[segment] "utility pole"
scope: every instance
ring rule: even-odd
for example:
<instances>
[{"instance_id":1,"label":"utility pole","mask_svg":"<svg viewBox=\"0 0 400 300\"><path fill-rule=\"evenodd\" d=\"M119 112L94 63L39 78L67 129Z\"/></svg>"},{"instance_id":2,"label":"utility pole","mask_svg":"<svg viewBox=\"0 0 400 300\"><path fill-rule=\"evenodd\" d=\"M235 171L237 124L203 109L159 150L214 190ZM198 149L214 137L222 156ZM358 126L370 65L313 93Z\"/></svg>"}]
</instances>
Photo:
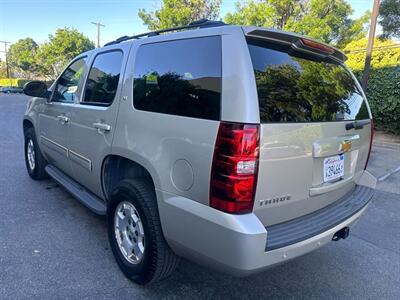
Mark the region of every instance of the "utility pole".
<instances>
[{"instance_id":1,"label":"utility pole","mask_svg":"<svg viewBox=\"0 0 400 300\"><path fill-rule=\"evenodd\" d=\"M100 48L100 27L105 27L105 25L100 23L101 22L90 22L93 24L97 26L97 48Z\"/></svg>"},{"instance_id":2,"label":"utility pole","mask_svg":"<svg viewBox=\"0 0 400 300\"><path fill-rule=\"evenodd\" d=\"M3 43L4 45L4 51L0 51L5 53L5 57L6 67L7 78L10 78L10 75L8 61L7 48L7 44L10 44L10 42L4 41L0 41L0 43Z\"/></svg>"},{"instance_id":3,"label":"utility pole","mask_svg":"<svg viewBox=\"0 0 400 300\"><path fill-rule=\"evenodd\" d=\"M370 70L371 58L372 53L375 34L378 14L379 8L379 0L374 0L374 4L371 19L371 23L369 32L369 36L367 48L365 61L364 70L362 81L362 87L365 92L366 92L367 88L367 84Z\"/></svg>"}]
</instances>

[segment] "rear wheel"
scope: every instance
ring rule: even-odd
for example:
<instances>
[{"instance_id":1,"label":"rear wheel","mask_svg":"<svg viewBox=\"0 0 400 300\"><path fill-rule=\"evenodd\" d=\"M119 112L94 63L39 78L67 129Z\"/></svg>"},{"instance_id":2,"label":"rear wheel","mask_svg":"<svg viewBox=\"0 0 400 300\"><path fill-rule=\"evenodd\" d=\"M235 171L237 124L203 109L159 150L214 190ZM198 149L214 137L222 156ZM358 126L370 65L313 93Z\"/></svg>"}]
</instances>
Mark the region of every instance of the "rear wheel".
<instances>
[{"instance_id":1,"label":"rear wheel","mask_svg":"<svg viewBox=\"0 0 400 300\"><path fill-rule=\"evenodd\" d=\"M109 241L116 260L123 273L134 282L142 285L157 281L167 277L174 271L179 262L179 258L175 255L169 247L164 238L161 227L154 189L146 180L138 179L122 180L112 193L110 203L107 212Z\"/></svg>"},{"instance_id":2,"label":"rear wheel","mask_svg":"<svg viewBox=\"0 0 400 300\"><path fill-rule=\"evenodd\" d=\"M39 180L47 178L48 176L45 170L46 162L45 158L41 154L35 135L34 128L28 128L25 133L25 161L27 170L30 177L35 180Z\"/></svg>"}]
</instances>

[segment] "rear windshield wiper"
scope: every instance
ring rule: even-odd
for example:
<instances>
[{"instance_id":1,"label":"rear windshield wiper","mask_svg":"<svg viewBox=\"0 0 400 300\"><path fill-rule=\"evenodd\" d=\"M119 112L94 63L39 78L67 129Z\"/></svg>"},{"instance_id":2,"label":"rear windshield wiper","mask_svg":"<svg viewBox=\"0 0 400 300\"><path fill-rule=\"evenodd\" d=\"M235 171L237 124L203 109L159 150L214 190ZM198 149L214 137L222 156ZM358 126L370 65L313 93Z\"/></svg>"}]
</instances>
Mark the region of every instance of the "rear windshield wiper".
<instances>
[{"instance_id":1,"label":"rear windshield wiper","mask_svg":"<svg viewBox=\"0 0 400 300\"><path fill-rule=\"evenodd\" d=\"M371 121L369 120L359 120L361 121L356 121L349 123L348 122L345 126L346 130L350 130L354 128L356 130L361 129L366 125L370 124Z\"/></svg>"}]
</instances>

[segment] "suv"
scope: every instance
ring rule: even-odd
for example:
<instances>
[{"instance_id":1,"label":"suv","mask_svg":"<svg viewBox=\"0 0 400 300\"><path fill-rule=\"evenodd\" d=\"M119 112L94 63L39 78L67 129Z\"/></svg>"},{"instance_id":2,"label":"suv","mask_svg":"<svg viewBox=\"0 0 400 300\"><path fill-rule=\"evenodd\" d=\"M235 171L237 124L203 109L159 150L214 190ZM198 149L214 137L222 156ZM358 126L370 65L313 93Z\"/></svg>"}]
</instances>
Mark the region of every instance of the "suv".
<instances>
[{"instance_id":1,"label":"suv","mask_svg":"<svg viewBox=\"0 0 400 300\"><path fill-rule=\"evenodd\" d=\"M36 81L28 83L24 89L25 94L32 96L23 120L26 165L29 175L36 180L50 176L94 212L107 216L109 242L116 260L125 275L136 283L145 284L164 278L174 270L181 257L239 276L255 273L309 252L331 241L348 237L350 226L362 215L373 195L376 179L366 171L372 140L372 117L366 98L358 82L343 62L346 58L342 52L328 45L291 33L266 28L234 26L203 20L189 25L132 37L123 37L100 48L78 55L68 66L48 91L44 83Z\"/></svg>"}]
</instances>

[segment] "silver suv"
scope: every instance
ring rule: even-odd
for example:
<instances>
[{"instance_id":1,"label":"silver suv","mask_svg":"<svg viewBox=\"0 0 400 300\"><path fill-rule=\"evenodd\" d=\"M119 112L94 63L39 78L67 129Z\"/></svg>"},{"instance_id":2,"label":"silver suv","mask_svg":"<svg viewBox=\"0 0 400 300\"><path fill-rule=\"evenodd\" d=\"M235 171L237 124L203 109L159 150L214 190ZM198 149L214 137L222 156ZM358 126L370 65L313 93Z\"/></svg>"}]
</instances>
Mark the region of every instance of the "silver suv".
<instances>
[{"instance_id":1,"label":"silver suv","mask_svg":"<svg viewBox=\"0 0 400 300\"><path fill-rule=\"evenodd\" d=\"M358 82L344 63L345 55L331 46L291 33L264 28L232 26L219 22L203 20L186 26L116 40L99 49L83 53L74 59L49 89L40 81L29 82L24 89L25 94L32 96L23 120L26 165L29 175L36 180L50 176L94 212L107 216L109 242L116 260L125 275L136 283L146 284L166 277L176 268L180 256L238 276L255 273L309 252L331 241L348 237L350 226L362 215L373 195L376 181L366 170L372 139L372 117L366 98Z\"/></svg>"}]
</instances>

